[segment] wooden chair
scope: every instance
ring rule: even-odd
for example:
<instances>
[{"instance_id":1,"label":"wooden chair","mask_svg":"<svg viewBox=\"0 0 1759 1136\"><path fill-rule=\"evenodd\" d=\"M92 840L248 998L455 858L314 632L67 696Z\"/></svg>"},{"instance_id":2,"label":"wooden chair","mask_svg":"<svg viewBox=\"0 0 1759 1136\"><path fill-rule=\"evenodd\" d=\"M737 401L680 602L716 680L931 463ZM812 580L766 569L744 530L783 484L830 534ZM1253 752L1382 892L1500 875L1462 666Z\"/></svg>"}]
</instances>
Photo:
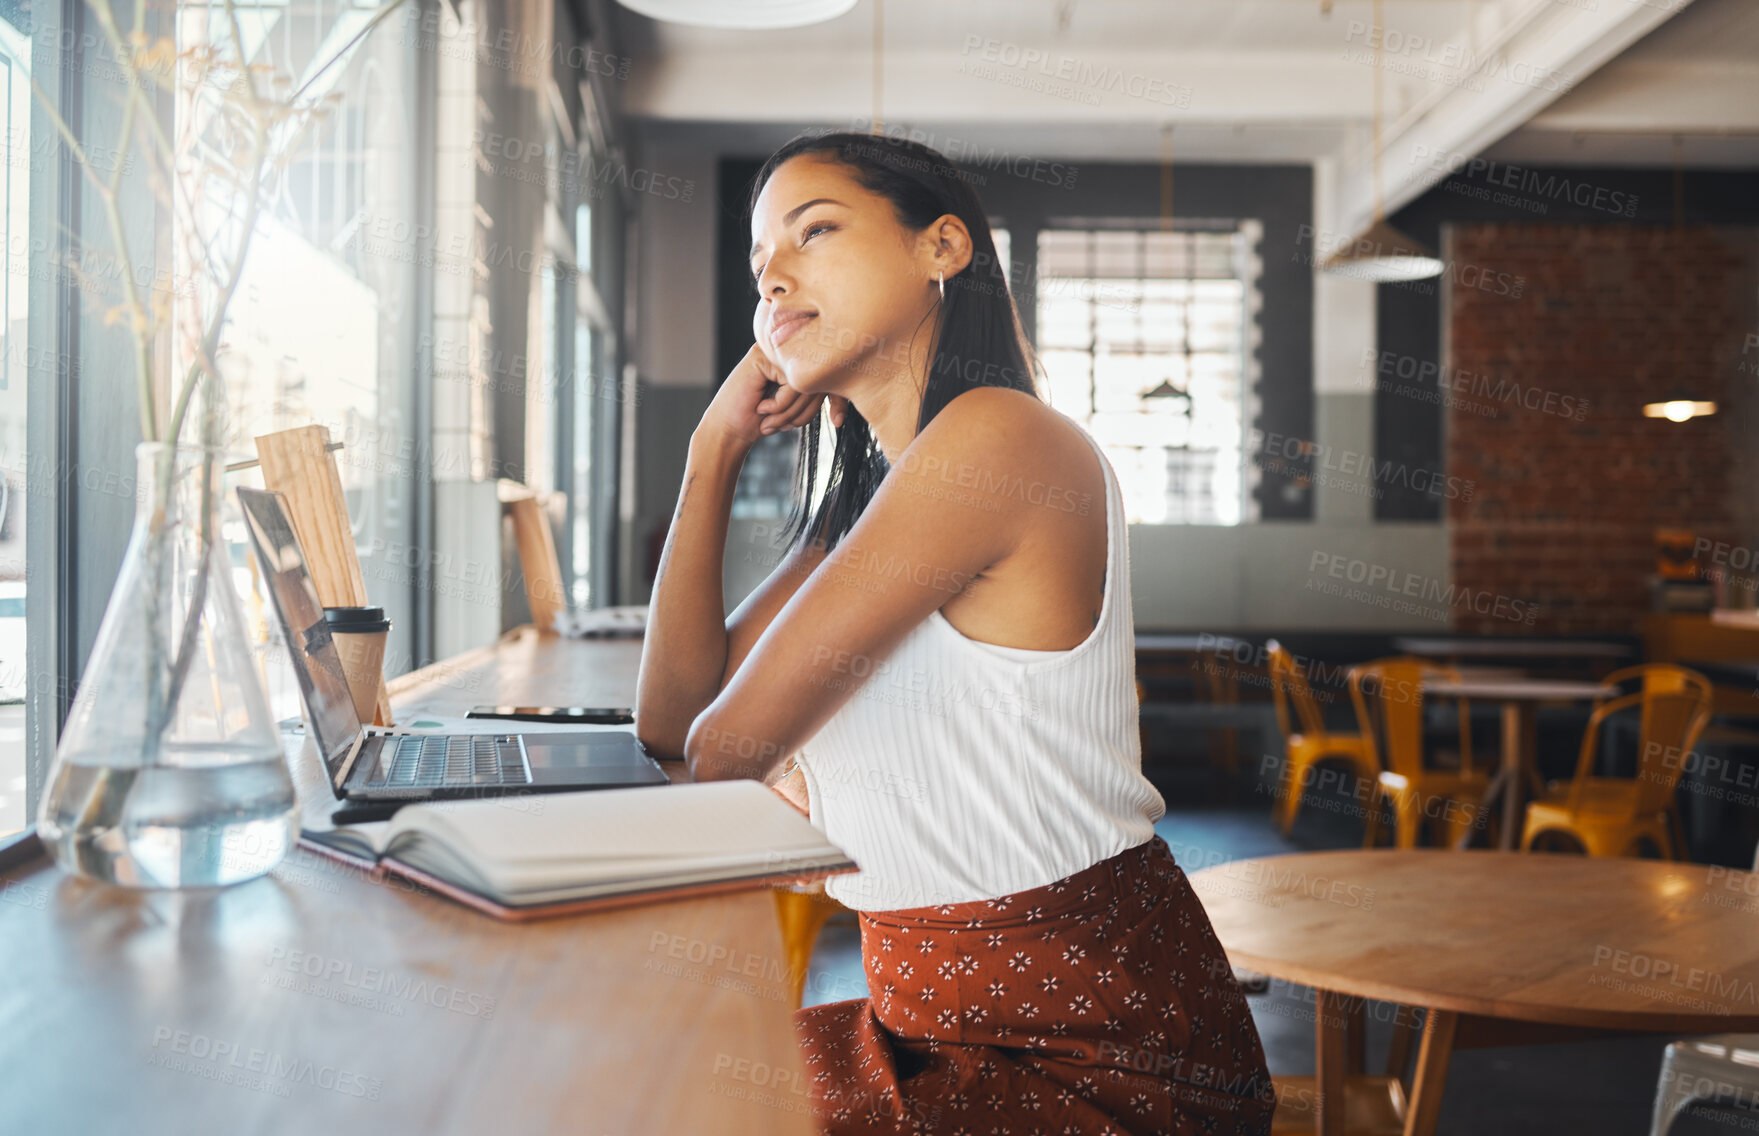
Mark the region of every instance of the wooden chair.
<instances>
[{"instance_id":1,"label":"wooden chair","mask_svg":"<svg viewBox=\"0 0 1759 1136\"><path fill-rule=\"evenodd\" d=\"M1545 796L1528 804L1522 839L1523 850L1530 850L1544 837L1567 833L1591 856L1634 855L1645 840L1667 859L1677 859L1680 849L1670 823L1670 810L1686 758L1711 718L1713 693L1707 678L1681 667L1631 668L1644 681L1641 690L1596 704L1581 743L1575 776L1567 783L1553 783ZM1593 775L1601 727L1610 716L1635 707L1640 713L1638 767L1634 778L1604 777Z\"/></svg>"},{"instance_id":2,"label":"wooden chair","mask_svg":"<svg viewBox=\"0 0 1759 1136\"><path fill-rule=\"evenodd\" d=\"M340 476L327 426L307 425L254 438L265 489L281 493L320 602L327 607L368 605L368 598ZM388 695L381 673L372 725L393 726Z\"/></svg>"},{"instance_id":3,"label":"wooden chair","mask_svg":"<svg viewBox=\"0 0 1759 1136\"><path fill-rule=\"evenodd\" d=\"M1423 681L1435 677L1458 681L1458 671L1407 657L1372 661L1349 669L1348 684L1360 728L1383 767L1378 776L1375 807L1370 816L1365 847L1376 841L1380 800L1385 799L1393 807L1396 845L1402 849L1415 848L1426 818L1444 821L1448 846L1478 822L1491 776L1473 764L1467 700L1458 698L1459 738L1457 761L1451 768L1431 768L1424 759ZM1435 803L1442 802L1438 819ZM1441 760L1453 755L1437 754Z\"/></svg>"},{"instance_id":4,"label":"wooden chair","mask_svg":"<svg viewBox=\"0 0 1759 1136\"><path fill-rule=\"evenodd\" d=\"M532 624L542 631L556 630L556 616L567 608L566 584L560 567L551 525L543 503L533 491L521 483L503 479L498 487L498 496L510 515Z\"/></svg>"},{"instance_id":5,"label":"wooden chair","mask_svg":"<svg viewBox=\"0 0 1759 1136\"><path fill-rule=\"evenodd\" d=\"M1286 745L1284 768L1273 816L1283 834L1290 832L1301 800L1301 788L1310 770L1324 759L1344 760L1358 777L1373 783L1381 772L1372 745L1362 734L1329 732L1309 684L1291 654L1274 639L1267 642L1268 663L1278 724Z\"/></svg>"}]
</instances>

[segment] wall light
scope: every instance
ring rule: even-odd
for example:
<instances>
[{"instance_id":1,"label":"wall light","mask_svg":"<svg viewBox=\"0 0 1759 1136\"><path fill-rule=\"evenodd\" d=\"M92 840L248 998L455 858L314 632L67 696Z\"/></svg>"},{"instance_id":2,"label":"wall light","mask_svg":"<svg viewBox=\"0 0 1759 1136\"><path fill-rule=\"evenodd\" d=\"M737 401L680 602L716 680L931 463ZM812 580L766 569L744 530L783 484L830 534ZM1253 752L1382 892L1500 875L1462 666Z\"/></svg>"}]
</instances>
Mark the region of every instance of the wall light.
<instances>
[{"instance_id":1,"label":"wall light","mask_svg":"<svg viewBox=\"0 0 1759 1136\"><path fill-rule=\"evenodd\" d=\"M1646 403L1643 408L1644 416L1654 418L1665 418L1674 422L1683 422L1695 417L1713 415L1717 413L1717 404L1713 401L1694 400L1688 397L1672 397L1665 401ZM1676 391L1676 395L1684 393Z\"/></svg>"}]
</instances>

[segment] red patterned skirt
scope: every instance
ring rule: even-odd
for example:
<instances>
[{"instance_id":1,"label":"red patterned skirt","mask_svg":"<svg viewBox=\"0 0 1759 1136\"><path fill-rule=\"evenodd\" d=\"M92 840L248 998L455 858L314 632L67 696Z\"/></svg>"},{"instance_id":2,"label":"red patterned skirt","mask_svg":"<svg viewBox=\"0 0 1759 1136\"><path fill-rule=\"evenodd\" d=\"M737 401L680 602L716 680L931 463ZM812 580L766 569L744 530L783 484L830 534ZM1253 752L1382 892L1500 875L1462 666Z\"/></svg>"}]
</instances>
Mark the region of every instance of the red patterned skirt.
<instances>
[{"instance_id":1,"label":"red patterned skirt","mask_svg":"<svg viewBox=\"0 0 1759 1136\"><path fill-rule=\"evenodd\" d=\"M1206 914L1162 837L1157 837L1056 882L991 900L858 914L869 997L808 1007L796 1012L813 1110L822 1133L1044 1136L1125 1136L1198 1133L1268 1133L1276 1099L1256 1028Z\"/></svg>"}]
</instances>

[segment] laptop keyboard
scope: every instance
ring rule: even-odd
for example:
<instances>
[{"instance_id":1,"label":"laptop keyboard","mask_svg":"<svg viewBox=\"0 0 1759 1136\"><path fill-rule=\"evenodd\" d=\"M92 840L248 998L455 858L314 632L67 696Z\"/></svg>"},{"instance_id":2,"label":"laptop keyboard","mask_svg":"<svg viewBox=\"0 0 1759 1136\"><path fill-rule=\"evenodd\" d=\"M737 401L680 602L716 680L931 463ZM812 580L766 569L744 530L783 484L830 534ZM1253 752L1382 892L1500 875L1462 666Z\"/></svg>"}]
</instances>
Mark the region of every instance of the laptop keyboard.
<instances>
[{"instance_id":1,"label":"laptop keyboard","mask_svg":"<svg viewBox=\"0 0 1759 1136\"><path fill-rule=\"evenodd\" d=\"M365 788L418 788L451 785L529 784L532 778L517 737L489 735L384 737L373 763L373 772L365 784Z\"/></svg>"}]
</instances>

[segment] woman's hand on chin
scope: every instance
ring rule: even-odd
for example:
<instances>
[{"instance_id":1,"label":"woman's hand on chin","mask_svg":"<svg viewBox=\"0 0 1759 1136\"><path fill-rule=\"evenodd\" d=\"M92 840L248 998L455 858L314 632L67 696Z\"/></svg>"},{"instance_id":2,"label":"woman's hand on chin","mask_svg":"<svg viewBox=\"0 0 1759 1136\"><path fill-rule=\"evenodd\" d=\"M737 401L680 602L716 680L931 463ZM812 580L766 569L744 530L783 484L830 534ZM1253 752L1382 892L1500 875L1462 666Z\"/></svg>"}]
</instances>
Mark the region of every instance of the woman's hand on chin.
<instances>
[{"instance_id":1,"label":"woman's hand on chin","mask_svg":"<svg viewBox=\"0 0 1759 1136\"><path fill-rule=\"evenodd\" d=\"M840 427L845 419L849 403L843 396L819 394L805 395L787 384L781 370L755 342L722 384L704 414L698 429L732 442L747 450L765 436L804 425L817 416L821 407L829 399L833 426Z\"/></svg>"}]
</instances>

